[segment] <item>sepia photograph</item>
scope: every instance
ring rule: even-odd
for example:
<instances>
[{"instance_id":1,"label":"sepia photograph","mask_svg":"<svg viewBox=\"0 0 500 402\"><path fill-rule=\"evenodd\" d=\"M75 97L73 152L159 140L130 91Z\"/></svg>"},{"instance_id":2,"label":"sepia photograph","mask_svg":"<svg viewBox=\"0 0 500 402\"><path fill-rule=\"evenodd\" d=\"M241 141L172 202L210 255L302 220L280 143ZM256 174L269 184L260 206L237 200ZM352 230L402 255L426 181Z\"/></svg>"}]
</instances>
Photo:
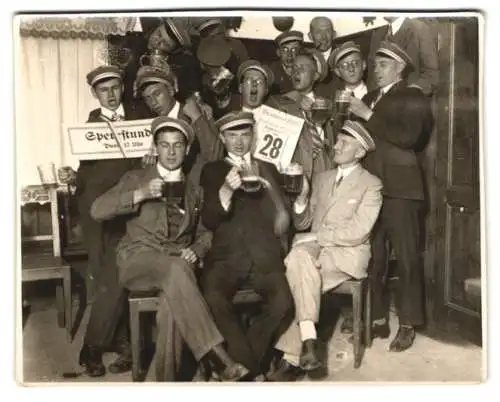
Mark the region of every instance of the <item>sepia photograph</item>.
<instances>
[{"instance_id":1,"label":"sepia photograph","mask_svg":"<svg viewBox=\"0 0 500 402\"><path fill-rule=\"evenodd\" d=\"M484 183L482 114L484 17L480 12L418 12L309 10L236 10L79 13L18 13L13 16L16 199L18 256L16 266L16 381L21 385L83 383L352 383L482 383L486 378L486 292Z\"/></svg>"}]
</instances>

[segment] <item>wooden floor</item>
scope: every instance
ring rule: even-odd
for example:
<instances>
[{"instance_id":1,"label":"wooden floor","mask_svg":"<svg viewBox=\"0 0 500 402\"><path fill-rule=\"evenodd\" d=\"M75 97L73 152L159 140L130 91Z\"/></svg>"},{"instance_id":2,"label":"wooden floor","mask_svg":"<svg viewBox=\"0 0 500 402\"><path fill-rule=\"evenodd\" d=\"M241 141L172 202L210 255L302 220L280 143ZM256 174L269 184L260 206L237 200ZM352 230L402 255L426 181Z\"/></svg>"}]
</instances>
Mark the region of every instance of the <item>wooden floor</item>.
<instances>
[{"instance_id":1,"label":"wooden floor","mask_svg":"<svg viewBox=\"0 0 500 402\"><path fill-rule=\"evenodd\" d=\"M319 334L328 339L325 356L328 362L328 372L323 373L319 378L307 378L303 381L333 381L337 382L410 381L424 382L443 381L480 382L482 378L482 349L473 345L459 345L440 342L418 334L414 347L404 353L392 353L387 350L392 337L386 340L375 340L372 348L367 350L360 369L353 369L352 345L347 341L347 337L339 332L340 319L335 327L322 330ZM27 317L22 338L24 344L18 346L23 349L22 358L19 362L18 373L19 382L29 383L36 382L91 382L90 378L83 376L70 380L62 378L62 373L70 371L80 372L81 368L77 365L77 356L82 343L84 330L88 317L88 308L73 341L70 345L66 339L64 330L57 327L57 317L53 298L46 297L33 302L31 314ZM131 382L130 372L120 375L108 374L98 380L102 382ZM392 315L391 320L391 329L395 332L398 320ZM114 359L114 354L107 354L104 359L107 364Z\"/></svg>"}]
</instances>

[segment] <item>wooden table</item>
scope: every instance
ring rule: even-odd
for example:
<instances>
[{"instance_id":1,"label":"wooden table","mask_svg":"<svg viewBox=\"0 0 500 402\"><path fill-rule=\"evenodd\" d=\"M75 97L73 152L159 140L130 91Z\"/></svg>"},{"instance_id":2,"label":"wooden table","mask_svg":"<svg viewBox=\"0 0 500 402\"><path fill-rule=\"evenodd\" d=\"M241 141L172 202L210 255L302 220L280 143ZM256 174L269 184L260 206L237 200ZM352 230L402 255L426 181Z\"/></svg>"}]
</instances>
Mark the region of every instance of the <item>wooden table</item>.
<instances>
[{"instance_id":1,"label":"wooden table","mask_svg":"<svg viewBox=\"0 0 500 402\"><path fill-rule=\"evenodd\" d=\"M68 340L72 341L72 304L71 281L71 268L69 264L65 262L62 258L56 257L51 254L28 253L22 256L22 283L55 279L60 280L56 289L56 303L58 315L58 324L60 328L66 327Z\"/></svg>"}]
</instances>

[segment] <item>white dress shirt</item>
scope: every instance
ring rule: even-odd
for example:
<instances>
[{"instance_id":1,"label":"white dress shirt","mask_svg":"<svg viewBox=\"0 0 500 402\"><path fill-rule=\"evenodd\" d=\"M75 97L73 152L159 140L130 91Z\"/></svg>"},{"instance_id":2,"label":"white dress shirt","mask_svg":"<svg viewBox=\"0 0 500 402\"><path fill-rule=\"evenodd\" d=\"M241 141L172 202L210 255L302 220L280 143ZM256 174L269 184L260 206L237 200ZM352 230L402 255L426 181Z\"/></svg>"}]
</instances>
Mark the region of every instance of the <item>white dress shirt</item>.
<instances>
[{"instance_id":1,"label":"white dress shirt","mask_svg":"<svg viewBox=\"0 0 500 402\"><path fill-rule=\"evenodd\" d=\"M365 85L364 81L361 81L356 87L352 88L346 87L345 89L349 91L352 91L353 95L358 99L362 99L366 94L368 92L366 84Z\"/></svg>"},{"instance_id":2,"label":"white dress shirt","mask_svg":"<svg viewBox=\"0 0 500 402\"><path fill-rule=\"evenodd\" d=\"M332 48L329 49L324 52L322 52L324 58L327 63L332 51Z\"/></svg>"},{"instance_id":3,"label":"white dress shirt","mask_svg":"<svg viewBox=\"0 0 500 402\"><path fill-rule=\"evenodd\" d=\"M158 162L157 164L157 168L158 172L163 179L164 181L169 182L182 181L183 179L183 175L181 167L175 170L169 170L164 167Z\"/></svg>"},{"instance_id":4,"label":"white dress shirt","mask_svg":"<svg viewBox=\"0 0 500 402\"><path fill-rule=\"evenodd\" d=\"M379 89L379 93L377 97L372 102L370 106L371 109L373 109L375 105L379 102L383 95L384 95L396 84L401 80L397 80Z\"/></svg>"},{"instance_id":5,"label":"white dress shirt","mask_svg":"<svg viewBox=\"0 0 500 402\"><path fill-rule=\"evenodd\" d=\"M343 168L339 166L337 168L337 173L335 181L336 185L339 181L341 177L343 181L350 174L358 167L360 166L358 162L357 164L354 165L346 168ZM294 204L294 209L295 213L300 214L305 210L308 204L309 200L307 200L307 202L303 204L299 203L296 201Z\"/></svg>"},{"instance_id":6,"label":"white dress shirt","mask_svg":"<svg viewBox=\"0 0 500 402\"><path fill-rule=\"evenodd\" d=\"M117 109L113 111L107 108L103 107L101 107L101 114L106 118L110 120L113 120L114 115L118 115L120 120L124 120L125 119L125 115L124 108L122 104L120 104Z\"/></svg>"},{"instance_id":7,"label":"white dress shirt","mask_svg":"<svg viewBox=\"0 0 500 402\"><path fill-rule=\"evenodd\" d=\"M170 118L174 118L177 119L179 115L180 109L180 104L177 100L174 105L170 111L167 116Z\"/></svg>"}]
</instances>

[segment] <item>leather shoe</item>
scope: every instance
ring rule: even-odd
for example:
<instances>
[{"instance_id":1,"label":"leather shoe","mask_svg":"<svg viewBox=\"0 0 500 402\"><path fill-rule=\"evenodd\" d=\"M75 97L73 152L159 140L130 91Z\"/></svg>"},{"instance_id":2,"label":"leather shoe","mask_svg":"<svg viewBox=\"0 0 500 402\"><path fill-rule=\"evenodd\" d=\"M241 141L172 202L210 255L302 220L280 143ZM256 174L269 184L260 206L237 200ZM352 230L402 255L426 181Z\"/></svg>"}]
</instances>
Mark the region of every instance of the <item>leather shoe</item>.
<instances>
[{"instance_id":1,"label":"leather shoe","mask_svg":"<svg viewBox=\"0 0 500 402\"><path fill-rule=\"evenodd\" d=\"M100 377L105 375L106 371L105 367L102 360L102 353L101 349L97 347L84 344L80 352L79 359L79 365L85 368L85 372L88 376L93 377Z\"/></svg>"},{"instance_id":2,"label":"leather shoe","mask_svg":"<svg viewBox=\"0 0 500 402\"><path fill-rule=\"evenodd\" d=\"M126 372L131 371L132 367L132 359L130 353L126 352L119 355L117 359L108 366L108 371L114 374L117 374Z\"/></svg>"},{"instance_id":3,"label":"leather shoe","mask_svg":"<svg viewBox=\"0 0 500 402\"><path fill-rule=\"evenodd\" d=\"M233 364L225 367L225 368L220 374L220 381L225 382L235 382L244 380L246 376L250 373L248 369L242 365L238 363Z\"/></svg>"},{"instance_id":4,"label":"leather shoe","mask_svg":"<svg viewBox=\"0 0 500 402\"><path fill-rule=\"evenodd\" d=\"M394 339L390 345L389 350L395 352L400 352L404 351L408 349L413 345L416 334L414 328L407 326L402 326L404 327L399 327L398 331Z\"/></svg>"},{"instance_id":5,"label":"leather shoe","mask_svg":"<svg viewBox=\"0 0 500 402\"><path fill-rule=\"evenodd\" d=\"M306 339L302 344L302 350L300 358L300 367L306 371L311 371L319 369L322 365L320 361L317 356L317 344L316 339Z\"/></svg>"},{"instance_id":6,"label":"leather shoe","mask_svg":"<svg viewBox=\"0 0 500 402\"><path fill-rule=\"evenodd\" d=\"M390 328L388 323L387 322L383 324L372 324L372 329L371 334L372 340L378 338L385 339L389 337L390 333ZM353 343L354 339L352 334L348 339L349 343Z\"/></svg>"},{"instance_id":7,"label":"leather shoe","mask_svg":"<svg viewBox=\"0 0 500 402\"><path fill-rule=\"evenodd\" d=\"M284 359L281 359L276 370L274 372L267 376L267 380L271 382L293 382L304 376L305 371L299 367L293 365Z\"/></svg>"}]
</instances>

